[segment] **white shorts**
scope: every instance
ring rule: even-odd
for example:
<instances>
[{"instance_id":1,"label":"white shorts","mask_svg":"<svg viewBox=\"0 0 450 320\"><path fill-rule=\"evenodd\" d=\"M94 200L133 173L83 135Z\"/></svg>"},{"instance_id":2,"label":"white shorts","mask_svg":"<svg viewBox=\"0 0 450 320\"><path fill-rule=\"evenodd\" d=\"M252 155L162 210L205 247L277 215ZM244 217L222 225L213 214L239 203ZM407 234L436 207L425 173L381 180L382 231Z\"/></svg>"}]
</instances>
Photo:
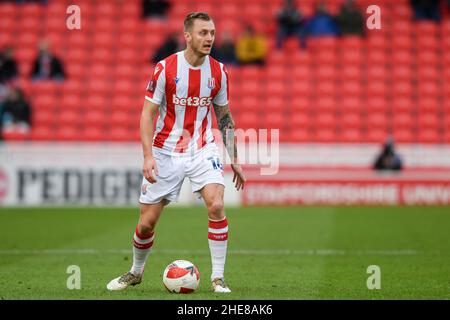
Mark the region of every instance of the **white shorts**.
<instances>
[{"instance_id":1,"label":"white shorts","mask_svg":"<svg viewBox=\"0 0 450 320\"><path fill-rule=\"evenodd\" d=\"M192 188L193 193L200 197L199 191L207 184L215 183L224 185L223 168L218 151L217 146L213 143L206 146L194 156L185 155L173 156L162 153L159 149L153 147L153 156L155 160L158 171L158 175L155 174L157 182L151 184L143 177L139 202L146 204L155 204L165 199L171 202L177 202L185 176L189 178Z\"/></svg>"}]
</instances>

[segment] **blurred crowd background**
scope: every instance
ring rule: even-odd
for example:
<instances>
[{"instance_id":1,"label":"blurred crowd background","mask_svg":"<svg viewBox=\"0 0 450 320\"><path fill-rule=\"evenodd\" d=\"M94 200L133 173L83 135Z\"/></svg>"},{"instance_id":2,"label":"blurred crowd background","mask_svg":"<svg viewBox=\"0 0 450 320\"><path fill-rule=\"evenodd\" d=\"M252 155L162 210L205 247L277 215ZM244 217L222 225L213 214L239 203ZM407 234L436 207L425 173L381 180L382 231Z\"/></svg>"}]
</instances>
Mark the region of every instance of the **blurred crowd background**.
<instances>
[{"instance_id":1,"label":"blurred crowd background","mask_svg":"<svg viewBox=\"0 0 450 320\"><path fill-rule=\"evenodd\" d=\"M139 119L145 89L155 63L169 55L184 48L182 22L187 13L194 11L208 12L215 21L217 34L212 56L227 64L230 75L230 104L237 126L241 128L279 128L281 142L360 143L428 143L439 144L450 143L450 1L428 0L274 0L223 0L219 2L204 0L118 0L104 1L84 0L10 1L0 0L0 113L2 140L11 141L139 141ZM67 30L67 6L77 4L81 10L81 30ZM374 4L381 8L381 29L370 30L366 27L367 7Z\"/></svg>"}]
</instances>

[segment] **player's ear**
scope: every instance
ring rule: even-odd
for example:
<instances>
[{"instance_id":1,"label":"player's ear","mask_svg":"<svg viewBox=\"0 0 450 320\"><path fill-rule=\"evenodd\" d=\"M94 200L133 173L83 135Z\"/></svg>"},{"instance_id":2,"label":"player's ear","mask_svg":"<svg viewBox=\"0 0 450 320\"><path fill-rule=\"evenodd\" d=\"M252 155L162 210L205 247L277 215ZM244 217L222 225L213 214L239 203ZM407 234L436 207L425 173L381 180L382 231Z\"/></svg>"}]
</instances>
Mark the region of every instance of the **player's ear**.
<instances>
[{"instance_id":1,"label":"player's ear","mask_svg":"<svg viewBox=\"0 0 450 320\"><path fill-rule=\"evenodd\" d=\"M191 34L189 33L191 32L186 31L185 30L184 35L186 42L190 42L192 38Z\"/></svg>"}]
</instances>

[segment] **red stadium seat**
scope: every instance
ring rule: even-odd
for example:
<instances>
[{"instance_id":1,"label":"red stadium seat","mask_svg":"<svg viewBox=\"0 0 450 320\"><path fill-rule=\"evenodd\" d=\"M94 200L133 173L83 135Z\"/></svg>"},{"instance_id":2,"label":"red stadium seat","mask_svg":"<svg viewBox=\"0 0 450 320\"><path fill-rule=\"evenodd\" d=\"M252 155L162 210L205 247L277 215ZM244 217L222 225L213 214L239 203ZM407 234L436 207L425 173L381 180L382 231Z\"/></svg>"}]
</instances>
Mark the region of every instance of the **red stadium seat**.
<instances>
[{"instance_id":1,"label":"red stadium seat","mask_svg":"<svg viewBox=\"0 0 450 320\"><path fill-rule=\"evenodd\" d=\"M361 88L360 81L348 81L341 85L341 87L342 93L347 96L358 97L361 95Z\"/></svg>"},{"instance_id":2,"label":"red stadium seat","mask_svg":"<svg viewBox=\"0 0 450 320\"><path fill-rule=\"evenodd\" d=\"M316 96L321 96L319 97L327 96L331 96L336 94L336 85L334 81L322 81L317 84L315 90Z\"/></svg>"},{"instance_id":3,"label":"red stadium seat","mask_svg":"<svg viewBox=\"0 0 450 320\"><path fill-rule=\"evenodd\" d=\"M113 111L110 115L108 121L112 127L117 127L121 126L125 123L129 123L129 113L124 111L118 110L117 111Z\"/></svg>"},{"instance_id":4,"label":"red stadium seat","mask_svg":"<svg viewBox=\"0 0 450 320\"><path fill-rule=\"evenodd\" d=\"M424 130L419 130L418 135L418 141L424 143L441 143L443 139L441 138L443 138L439 131L434 129L426 129Z\"/></svg>"},{"instance_id":5,"label":"red stadium seat","mask_svg":"<svg viewBox=\"0 0 450 320\"><path fill-rule=\"evenodd\" d=\"M98 126L98 127L102 126L107 123L107 121L106 114L101 111L91 110L87 112L86 112L83 117L83 122L88 126Z\"/></svg>"},{"instance_id":6,"label":"red stadium seat","mask_svg":"<svg viewBox=\"0 0 450 320\"><path fill-rule=\"evenodd\" d=\"M240 128L245 128L243 129L252 128L257 128L260 122L258 115L255 113L247 112L244 117L239 120L239 124Z\"/></svg>"},{"instance_id":7,"label":"red stadium seat","mask_svg":"<svg viewBox=\"0 0 450 320\"><path fill-rule=\"evenodd\" d=\"M306 96L310 94L311 92L311 82L307 79L301 78L297 78L298 80L290 83L289 86L293 96L299 97L300 96Z\"/></svg>"},{"instance_id":8,"label":"red stadium seat","mask_svg":"<svg viewBox=\"0 0 450 320\"><path fill-rule=\"evenodd\" d=\"M382 143L387 140L386 139L388 135L388 131L386 129L382 128L373 128L369 127L367 130L365 135L368 142L377 143Z\"/></svg>"},{"instance_id":9,"label":"red stadium seat","mask_svg":"<svg viewBox=\"0 0 450 320\"><path fill-rule=\"evenodd\" d=\"M398 112L402 113L403 112L409 112L413 109L414 103L411 99L411 97L395 96L393 96L392 105L393 110L394 114Z\"/></svg>"},{"instance_id":10,"label":"red stadium seat","mask_svg":"<svg viewBox=\"0 0 450 320\"><path fill-rule=\"evenodd\" d=\"M309 129L305 128L298 128L291 130L291 131L288 137L285 138L287 138L291 141L288 142L309 142L312 140L313 136L312 132Z\"/></svg>"},{"instance_id":11,"label":"red stadium seat","mask_svg":"<svg viewBox=\"0 0 450 320\"><path fill-rule=\"evenodd\" d=\"M437 38L434 34L428 34L424 33L426 34L417 34L416 46L421 49L424 50L430 50L435 51L437 50L439 46L439 42Z\"/></svg>"},{"instance_id":12,"label":"red stadium seat","mask_svg":"<svg viewBox=\"0 0 450 320\"><path fill-rule=\"evenodd\" d=\"M369 52L374 51L381 49L381 50L385 50L387 41L385 36L383 34L379 33L374 33L373 35L372 33L368 40L368 46Z\"/></svg>"},{"instance_id":13,"label":"red stadium seat","mask_svg":"<svg viewBox=\"0 0 450 320\"><path fill-rule=\"evenodd\" d=\"M320 67L324 67L326 66L331 68L335 68L338 61L338 59L337 55L335 51L329 51L323 50L314 55L314 57L316 64L320 65Z\"/></svg>"},{"instance_id":14,"label":"red stadium seat","mask_svg":"<svg viewBox=\"0 0 450 320\"><path fill-rule=\"evenodd\" d=\"M346 36L344 37L343 37L341 41L339 41L338 45L340 45L343 50L347 49L354 50L361 50L363 47L364 43L360 36Z\"/></svg>"},{"instance_id":15,"label":"red stadium seat","mask_svg":"<svg viewBox=\"0 0 450 320\"><path fill-rule=\"evenodd\" d=\"M316 125L320 128L329 128L334 127L335 123L336 123L336 119L334 115L334 114L327 112L321 112L323 113L319 113L316 117Z\"/></svg>"},{"instance_id":16,"label":"red stadium seat","mask_svg":"<svg viewBox=\"0 0 450 320\"><path fill-rule=\"evenodd\" d=\"M290 118L289 122L290 121L293 128L305 128L309 126L312 121L312 120L308 114L304 113L294 113Z\"/></svg>"},{"instance_id":17,"label":"red stadium seat","mask_svg":"<svg viewBox=\"0 0 450 320\"><path fill-rule=\"evenodd\" d=\"M260 94L261 90L260 91L260 86L258 82L259 81L246 81L240 86L240 90L243 95L256 95Z\"/></svg>"},{"instance_id":18,"label":"red stadium seat","mask_svg":"<svg viewBox=\"0 0 450 320\"><path fill-rule=\"evenodd\" d=\"M316 131L315 137L315 141L322 143L329 143L335 141L336 141L336 134L335 130L332 129L327 127L319 127Z\"/></svg>"},{"instance_id":19,"label":"red stadium seat","mask_svg":"<svg viewBox=\"0 0 450 320\"><path fill-rule=\"evenodd\" d=\"M297 67L302 66L309 66L312 62L313 59L310 53L304 50L300 50L302 51L295 51L289 54L289 59L292 59L292 64L289 65Z\"/></svg>"},{"instance_id":20,"label":"red stadium seat","mask_svg":"<svg viewBox=\"0 0 450 320\"><path fill-rule=\"evenodd\" d=\"M344 113L340 120L343 127L346 128L351 128L355 129L360 127L361 123L361 121L360 114L357 112L353 112L349 113Z\"/></svg>"},{"instance_id":21,"label":"red stadium seat","mask_svg":"<svg viewBox=\"0 0 450 320\"><path fill-rule=\"evenodd\" d=\"M369 113L366 119L365 120L369 128L375 128L382 129L387 128L388 124L388 119L386 114L384 113Z\"/></svg>"},{"instance_id":22,"label":"red stadium seat","mask_svg":"<svg viewBox=\"0 0 450 320\"><path fill-rule=\"evenodd\" d=\"M357 66L354 66L350 65L344 67L339 70L340 75L338 76L343 82L350 81L361 80L361 68Z\"/></svg>"},{"instance_id":23,"label":"red stadium seat","mask_svg":"<svg viewBox=\"0 0 450 320\"><path fill-rule=\"evenodd\" d=\"M107 102L107 98L101 95L90 95L83 103L83 108L84 108L88 110L101 110L105 109L109 107L109 105Z\"/></svg>"},{"instance_id":24,"label":"red stadium seat","mask_svg":"<svg viewBox=\"0 0 450 320\"><path fill-rule=\"evenodd\" d=\"M394 82L391 87L393 96L400 97L411 97L413 92L413 87L410 81L406 80L401 82L400 81Z\"/></svg>"},{"instance_id":25,"label":"red stadium seat","mask_svg":"<svg viewBox=\"0 0 450 320\"><path fill-rule=\"evenodd\" d=\"M310 67L306 64L296 64L290 72L292 72L292 77L297 80L291 83L293 84L294 86L297 81L301 81L304 82L308 81L312 78L313 72Z\"/></svg>"},{"instance_id":26,"label":"red stadium seat","mask_svg":"<svg viewBox=\"0 0 450 320\"><path fill-rule=\"evenodd\" d=\"M320 81L332 80L336 79L337 75L337 72L335 66L331 65L325 65L318 67L316 71L316 76L319 82Z\"/></svg>"},{"instance_id":27,"label":"red stadium seat","mask_svg":"<svg viewBox=\"0 0 450 320\"><path fill-rule=\"evenodd\" d=\"M36 109L43 110L47 110L56 108L57 104L57 100L55 96L50 94L40 94L33 97L33 104Z\"/></svg>"},{"instance_id":28,"label":"red stadium seat","mask_svg":"<svg viewBox=\"0 0 450 320\"><path fill-rule=\"evenodd\" d=\"M406 65L393 65L391 68L392 81L395 83L396 82L403 81L407 81L411 79L413 75L413 70L410 66Z\"/></svg>"},{"instance_id":29,"label":"red stadium seat","mask_svg":"<svg viewBox=\"0 0 450 320\"><path fill-rule=\"evenodd\" d=\"M319 98L315 100L315 106L316 111L320 113L324 112L328 113L329 112L334 112L337 108L336 101L333 97L329 97L323 96L325 97L319 97Z\"/></svg>"},{"instance_id":30,"label":"red stadium seat","mask_svg":"<svg viewBox=\"0 0 450 320\"><path fill-rule=\"evenodd\" d=\"M437 53L432 51L425 50L423 51L419 51L417 54L417 63L421 65L434 65L434 66L438 64L438 57Z\"/></svg>"},{"instance_id":31,"label":"red stadium seat","mask_svg":"<svg viewBox=\"0 0 450 320\"><path fill-rule=\"evenodd\" d=\"M288 105L291 109L292 113L296 114L305 112L310 109L311 105L311 103L309 97L300 95L301 96L296 96L295 101L289 104L286 104L287 107Z\"/></svg>"},{"instance_id":32,"label":"red stadium seat","mask_svg":"<svg viewBox=\"0 0 450 320\"><path fill-rule=\"evenodd\" d=\"M428 98L436 97L439 93L440 91L436 82L424 81L420 81L418 84L419 97Z\"/></svg>"},{"instance_id":33,"label":"red stadium seat","mask_svg":"<svg viewBox=\"0 0 450 320\"><path fill-rule=\"evenodd\" d=\"M415 33L418 35L428 34L429 35L435 35L437 34L439 30L439 26L434 22L430 21L420 21L412 25L416 26L414 27L416 28Z\"/></svg>"},{"instance_id":34,"label":"red stadium seat","mask_svg":"<svg viewBox=\"0 0 450 320\"><path fill-rule=\"evenodd\" d=\"M80 139L80 130L77 126L67 125L65 126L61 126L57 127L55 135L56 140L69 141L79 141Z\"/></svg>"},{"instance_id":35,"label":"red stadium seat","mask_svg":"<svg viewBox=\"0 0 450 320\"><path fill-rule=\"evenodd\" d=\"M264 101L265 107L265 109L270 113L274 112L281 113L286 113L289 108L288 103L281 97L269 97Z\"/></svg>"},{"instance_id":36,"label":"red stadium seat","mask_svg":"<svg viewBox=\"0 0 450 320\"><path fill-rule=\"evenodd\" d=\"M134 139L130 137L130 132L128 129L120 127L116 128L113 128L108 132L109 140L114 141L131 141Z\"/></svg>"},{"instance_id":37,"label":"red stadium seat","mask_svg":"<svg viewBox=\"0 0 450 320\"><path fill-rule=\"evenodd\" d=\"M84 101L80 95L76 93L68 93L63 95L61 102L61 108L64 109L73 110L77 110L83 108L83 105Z\"/></svg>"},{"instance_id":38,"label":"red stadium seat","mask_svg":"<svg viewBox=\"0 0 450 320\"><path fill-rule=\"evenodd\" d=\"M386 65L388 58L384 49L368 49L371 50L367 53L367 57L366 64L369 66L378 65L383 66L381 65Z\"/></svg>"},{"instance_id":39,"label":"red stadium seat","mask_svg":"<svg viewBox=\"0 0 450 320\"><path fill-rule=\"evenodd\" d=\"M436 129L441 126L442 122L437 113L433 112L435 113L420 113L418 119L418 123L419 129Z\"/></svg>"},{"instance_id":40,"label":"red stadium seat","mask_svg":"<svg viewBox=\"0 0 450 320\"><path fill-rule=\"evenodd\" d=\"M359 97L349 96L344 96L341 101L337 102L339 107L344 113L349 112L358 112L360 111L362 107L362 103Z\"/></svg>"},{"instance_id":41,"label":"red stadium seat","mask_svg":"<svg viewBox=\"0 0 450 320\"><path fill-rule=\"evenodd\" d=\"M272 82L273 81L279 81L284 79L285 73L285 69L283 66L275 65L273 66L269 66L266 72L267 79Z\"/></svg>"},{"instance_id":42,"label":"red stadium seat","mask_svg":"<svg viewBox=\"0 0 450 320\"><path fill-rule=\"evenodd\" d=\"M392 116L392 124L393 128L400 129L408 129L412 128L414 120L413 116L412 116L411 112L394 112Z\"/></svg>"},{"instance_id":43,"label":"red stadium seat","mask_svg":"<svg viewBox=\"0 0 450 320\"><path fill-rule=\"evenodd\" d=\"M31 133L31 139L37 141L48 141L53 140L56 138L52 126L44 125L33 125Z\"/></svg>"},{"instance_id":44,"label":"red stadium seat","mask_svg":"<svg viewBox=\"0 0 450 320\"><path fill-rule=\"evenodd\" d=\"M35 81L31 83L31 89L33 96L42 95L56 95L60 90L62 86L62 84L51 80L38 80L40 81Z\"/></svg>"},{"instance_id":45,"label":"red stadium seat","mask_svg":"<svg viewBox=\"0 0 450 320\"><path fill-rule=\"evenodd\" d=\"M54 126L57 121L57 113L53 112L53 110L47 110L43 109L45 110L35 110L32 114L32 120L33 126Z\"/></svg>"},{"instance_id":46,"label":"red stadium seat","mask_svg":"<svg viewBox=\"0 0 450 320\"><path fill-rule=\"evenodd\" d=\"M391 26L392 34L396 35L409 36L411 35L414 25L411 21L407 20L397 20L392 22Z\"/></svg>"},{"instance_id":47,"label":"red stadium seat","mask_svg":"<svg viewBox=\"0 0 450 320\"><path fill-rule=\"evenodd\" d=\"M277 112L270 114L266 114L265 118L264 123L267 127L268 128L280 129L284 127L287 122L282 113Z\"/></svg>"},{"instance_id":48,"label":"red stadium seat","mask_svg":"<svg viewBox=\"0 0 450 320\"><path fill-rule=\"evenodd\" d=\"M361 51L359 50L348 50L341 52L340 57L341 55L341 63L343 63L345 65L349 64L352 65L360 65L363 60L363 56Z\"/></svg>"},{"instance_id":49,"label":"red stadium seat","mask_svg":"<svg viewBox=\"0 0 450 320\"><path fill-rule=\"evenodd\" d=\"M423 65L419 65L417 68L417 75L418 79L424 80L428 82L429 81L438 81L441 76L441 73L439 69L434 66Z\"/></svg>"},{"instance_id":50,"label":"red stadium seat","mask_svg":"<svg viewBox=\"0 0 450 320\"><path fill-rule=\"evenodd\" d=\"M385 97L386 95L387 87L385 82L383 81L370 81L368 84L366 94L370 97Z\"/></svg>"},{"instance_id":51,"label":"red stadium seat","mask_svg":"<svg viewBox=\"0 0 450 320\"><path fill-rule=\"evenodd\" d=\"M396 128L394 127L392 136L395 141L399 143L410 143L416 141L416 136L414 132L410 129L400 128Z\"/></svg>"},{"instance_id":52,"label":"red stadium seat","mask_svg":"<svg viewBox=\"0 0 450 320\"><path fill-rule=\"evenodd\" d=\"M410 50L411 49L399 49L395 51L394 51L391 57L393 65L398 66L404 65L406 67L411 67L413 60L413 56Z\"/></svg>"},{"instance_id":53,"label":"red stadium seat","mask_svg":"<svg viewBox=\"0 0 450 320\"><path fill-rule=\"evenodd\" d=\"M71 125L80 124L82 119L81 115L77 112L69 109L65 110L63 109L62 111L57 113L58 123L59 125L63 125L63 126L67 125Z\"/></svg>"},{"instance_id":54,"label":"red stadium seat","mask_svg":"<svg viewBox=\"0 0 450 320\"><path fill-rule=\"evenodd\" d=\"M385 97L379 96L368 96L364 103L362 105L367 112L370 113L381 113L386 111L387 109L387 102Z\"/></svg>"},{"instance_id":55,"label":"red stadium seat","mask_svg":"<svg viewBox=\"0 0 450 320\"><path fill-rule=\"evenodd\" d=\"M270 95L268 96L275 95L279 95L284 96L286 93L286 86L283 82L277 81L271 81L270 85L268 86L266 94Z\"/></svg>"},{"instance_id":56,"label":"red stadium seat","mask_svg":"<svg viewBox=\"0 0 450 320\"><path fill-rule=\"evenodd\" d=\"M361 135L361 131L359 129L355 128L344 128L340 133L340 141L343 142L351 143L356 142L360 142L362 137ZM334 138L332 141L335 140Z\"/></svg>"},{"instance_id":57,"label":"red stadium seat","mask_svg":"<svg viewBox=\"0 0 450 320\"><path fill-rule=\"evenodd\" d=\"M417 101L417 105L419 112L423 112L432 113L438 114L440 110L441 104L437 96L429 96L427 97L420 97Z\"/></svg>"}]
</instances>

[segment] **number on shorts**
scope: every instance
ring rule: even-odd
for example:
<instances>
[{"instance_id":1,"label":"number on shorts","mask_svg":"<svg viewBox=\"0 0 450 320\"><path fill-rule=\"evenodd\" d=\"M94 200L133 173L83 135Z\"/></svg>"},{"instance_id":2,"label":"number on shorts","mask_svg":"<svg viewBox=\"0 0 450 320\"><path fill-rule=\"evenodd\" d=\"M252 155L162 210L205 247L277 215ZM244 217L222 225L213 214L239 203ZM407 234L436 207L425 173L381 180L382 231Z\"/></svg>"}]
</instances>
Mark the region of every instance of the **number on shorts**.
<instances>
[{"instance_id":1,"label":"number on shorts","mask_svg":"<svg viewBox=\"0 0 450 320\"><path fill-rule=\"evenodd\" d=\"M223 166L220 161L218 157L208 157L210 158L206 158L211 161L213 169L216 170L223 170Z\"/></svg>"}]
</instances>

